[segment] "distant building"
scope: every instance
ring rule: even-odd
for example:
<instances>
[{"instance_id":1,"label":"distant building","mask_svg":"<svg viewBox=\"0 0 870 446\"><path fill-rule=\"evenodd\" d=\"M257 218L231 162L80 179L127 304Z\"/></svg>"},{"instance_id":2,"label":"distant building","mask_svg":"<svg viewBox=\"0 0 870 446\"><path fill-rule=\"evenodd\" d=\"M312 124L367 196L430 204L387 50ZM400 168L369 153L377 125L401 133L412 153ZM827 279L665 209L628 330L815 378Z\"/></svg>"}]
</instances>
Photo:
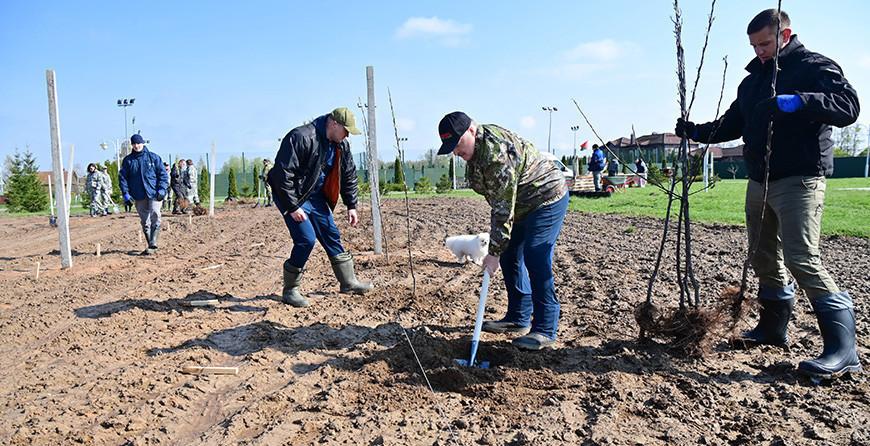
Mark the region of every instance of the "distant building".
<instances>
[{"instance_id":1,"label":"distant building","mask_svg":"<svg viewBox=\"0 0 870 446\"><path fill-rule=\"evenodd\" d=\"M627 162L636 160L641 155L647 163L660 163L664 161L670 162L674 157L678 156L681 142L681 138L674 134L670 133L654 133L650 135L644 135L636 138L636 141L629 137L622 137L611 141L607 143L608 147L613 151L622 159ZM697 142L689 141L689 148L690 152L695 152L699 147ZM608 158L613 157L608 152Z\"/></svg>"},{"instance_id":2,"label":"distant building","mask_svg":"<svg viewBox=\"0 0 870 446\"><path fill-rule=\"evenodd\" d=\"M77 173L74 170L72 173L72 196L76 198L83 192L84 188L84 179L80 179ZM37 176L41 184L48 187L48 180L49 176L54 172L51 171L41 171L37 172ZM65 169L63 173L65 183L68 174ZM52 187L54 187L54 183L52 180Z\"/></svg>"}]
</instances>

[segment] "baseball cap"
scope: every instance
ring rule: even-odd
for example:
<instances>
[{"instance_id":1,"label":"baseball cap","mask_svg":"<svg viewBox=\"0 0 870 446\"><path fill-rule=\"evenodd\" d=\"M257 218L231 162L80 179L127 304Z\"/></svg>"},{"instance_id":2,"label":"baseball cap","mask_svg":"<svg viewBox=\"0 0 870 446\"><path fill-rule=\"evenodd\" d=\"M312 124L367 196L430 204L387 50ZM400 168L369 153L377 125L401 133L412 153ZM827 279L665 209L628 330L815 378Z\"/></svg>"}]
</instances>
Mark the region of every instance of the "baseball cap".
<instances>
[{"instance_id":1,"label":"baseball cap","mask_svg":"<svg viewBox=\"0 0 870 446\"><path fill-rule=\"evenodd\" d=\"M330 115L337 123L345 127L349 133L355 135L359 135L362 133L355 125L355 118L352 112L348 108L344 107L339 107L332 111Z\"/></svg>"},{"instance_id":2,"label":"baseball cap","mask_svg":"<svg viewBox=\"0 0 870 446\"><path fill-rule=\"evenodd\" d=\"M471 119L464 113L459 111L455 111L444 116L440 122L438 128L439 136L442 142L442 144L438 152L439 155L444 155L453 152L461 137L468 129L471 123Z\"/></svg>"},{"instance_id":3,"label":"baseball cap","mask_svg":"<svg viewBox=\"0 0 870 446\"><path fill-rule=\"evenodd\" d=\"M133 134L131 138L131 144L144 144L145 142L144 138L139 134Z\"/></svg>"}]
</instances>

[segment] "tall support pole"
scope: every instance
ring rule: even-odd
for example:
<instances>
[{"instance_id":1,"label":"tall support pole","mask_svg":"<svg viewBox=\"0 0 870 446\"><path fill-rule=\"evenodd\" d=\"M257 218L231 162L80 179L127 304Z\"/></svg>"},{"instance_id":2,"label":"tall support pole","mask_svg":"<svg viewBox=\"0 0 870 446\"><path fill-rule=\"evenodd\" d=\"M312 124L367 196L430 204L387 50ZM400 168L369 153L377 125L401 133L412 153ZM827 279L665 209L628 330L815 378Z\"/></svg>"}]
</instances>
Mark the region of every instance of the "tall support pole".
<instances>
[{"instance_id":1,"label":"tall support pole","mask_svg":"<svg viewBox=\"0 0 870 446\"><path fill-rule=\"evenodd\" d=\"M379 173L376 131L376 110L375 99L373 66L366 66L367 92L368 120L367 119L368 143L367 152L371 198L371 206L374 242L374 254L381 254L383 251L382 242L383 238L382 231L382 222L380 206L379 177Z\"/></svg>"},{"instance_id":2,"label":"tall support pole","mask_svg":"<svg viewBox=\"0 0 870 446\"><path fill-rule=\"evenodd\" d=\"M456 157L455 155L451 153L451 157L450 162L452 165L452 190L456 190L457 188L457 168Z\"/></svg>"},{"instance_id":3,"label":"tall support pole","mask_svg":"<svg viewBox=\"0 0 870 446\"><path fill-rule=\"evenodd\" d=\"M53 193L51 178L51 175L48 175L48 192L49 196L50 214L52 218L52 220L55 216L54 198Z\"/></svg>"},{"instance_id":4,"label":"tall support pole","mask_svg":"<svg viewBox=\"0 0 870 446\"><path fill-rule=\"evenodd\" d=\"M867 178L870 173L870 125L868 125L868 135L867 152L865 162L865 178Z\"/></svg>"},{"instance_id":5,"label":"tall support pole","mask_svg":"<svg viewBox=\"0 0 870 446\"><path fill-rule=\"evenodd\" d=\"M210 186L209 213L209 217L214 217L215 188L215 169L216 157L215 153L216 151L215 144L216 143L212 142L211 149L211 154L210 161L211 163L209 167L210 171Z\"/></svg>"},{"instance_id":6,"label":"tall support pole","mask_svg":"<svg viewBox=\"0 0 870 446\"><path fill-rule=\"evenodd\" d=\"M61 262L61 269L72 268L72 262L67 202L67 197L64 190L62 170L63 166L57 98L55 72L48 68L46 74L52 156L52 169L54 177L56 194L59 202L57 207Z\"/></svg>"},{"instance_id":7,"label":"tall support pole","mask_svg":"<svg viewBox=\"0 0 870 446\"><path fill-rule=\"evenodd\" d=\"M74 145L70 145L70 153L67 172L67 180L66 182L67 186L66 190L67 194L67 220L69 217L72 201L73 176L74 150Z\"/></svg>"}]
</instances>

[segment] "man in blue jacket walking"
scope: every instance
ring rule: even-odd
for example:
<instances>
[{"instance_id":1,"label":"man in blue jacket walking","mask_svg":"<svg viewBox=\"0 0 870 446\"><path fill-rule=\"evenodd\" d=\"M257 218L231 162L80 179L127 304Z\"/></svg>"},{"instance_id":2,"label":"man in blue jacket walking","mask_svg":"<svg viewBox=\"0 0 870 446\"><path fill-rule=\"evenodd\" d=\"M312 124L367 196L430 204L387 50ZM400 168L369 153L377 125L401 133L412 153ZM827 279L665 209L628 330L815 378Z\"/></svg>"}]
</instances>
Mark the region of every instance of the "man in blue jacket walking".
<instances>
[{"instance_id":1,"label":"man in blue jacket walking","mask_svg":"<svg viewBox=\"0 0 870 446\"><path fill-rule=\"evenodd\" d=\"M148 245L141 255L152 255L157 248L161 221L161 206L168 187L168 178L160 156L145 147L145 142L141 135L135 134L131 136L132 152L123 159L119 174L119 184L123 198L126 204L134 202L141 221L142 228Z\"/></svg>"}]
</instances>

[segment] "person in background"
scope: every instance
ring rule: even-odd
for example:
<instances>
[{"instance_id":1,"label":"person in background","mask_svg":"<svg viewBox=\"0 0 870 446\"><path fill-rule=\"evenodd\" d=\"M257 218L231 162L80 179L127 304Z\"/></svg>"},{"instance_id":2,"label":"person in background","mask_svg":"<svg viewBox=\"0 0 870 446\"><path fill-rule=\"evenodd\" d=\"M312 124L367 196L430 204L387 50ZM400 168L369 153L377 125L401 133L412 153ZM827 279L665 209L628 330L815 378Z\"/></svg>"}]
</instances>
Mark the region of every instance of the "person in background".
<instances>
[{"instance_id":1,"label":"person in background","mask_svg":"<svg viewBox=\"0 0 870 446\"><path fill-rule=\"evenodd\" d=\"M647 166L645 162L641 156L635 161L635 171L637 175L638 185L642 188L646 186L647 178Z\"/></svg>"},{"instance_id":2,"label":"person in background","mask_svg":"<svg viewBox=\"0 0 870 446\"><path fill-rule=\"evenodd\" d=\"M148 246L140 255L150 255L155 253L158 248L158 244L161 221L161 204L165 198L168 187L168 178L159 155L148 150L145 146L144 138L137 133L131 136L132 152L123 159L119 175L119 184L123 198L126 203L135 202L136 209L140 219L141 226Z\"/></svg>"},{"instance_id":3,"label":"person in background","mask_svg":"<svg viewBox=\"0 0 870 446\"><path fill-rule=\"evenodd\" d=\"M103 211L103 215L113 214L117 209L117 208L111 197L112 191L112 183L111 178L107 171L107 167L103 164L99 164L98 167L100 175L101 175L100 188L99 192L101 197L101 204Z\"/></svg>"},{"instance_id":4,"label":"person in background","mask_svg":"<svg viewBox=\"0 0 870 446\"><path fill-rule=\"evenodd\" d=\"M101 175L98 171L95 163L90 163L87 167L87 175L85 185L85 189L90 199L89 214L92 218L103 213L101 202L102 195L100 194L101 182Z\"/></svg>"},{"instance_id":5,"label":"person in background","mask_svg":"<svg viewBox=\"0 0 870 446\"><path fill-rule=\"evenodd\" d=\"M270 186L267 180L269 172L271 169L271 165L268 159L263 159L263 169L260 175L260 178L264 187L264 191L265 195L264 199L265 207L269 207L272 206L272 191Z\"/></svg>"},{"instance_id":6,"label":"person in background","mask_svg":"<svg viewBox=\"0 0 870 446\"><path fill-rule=\"evenodd\" d=\"M593 151L588 166L588 170L592 173L594 186L596 192L601 192L601 174L606 166L606 156L597 144L593 144Z\"/></svg>"},{"instance_id":7,"label":"person in background","mask_svg":"<svg viewBox=\"0 0 870 446\"><path fill-rule=\"evenodd\" d=\"M185 176L187 180L188 189L187 198L190 204L198 206L200 202L198 194L198 173L191 158L186 160Z\"/></svg>"}]
</instances>

